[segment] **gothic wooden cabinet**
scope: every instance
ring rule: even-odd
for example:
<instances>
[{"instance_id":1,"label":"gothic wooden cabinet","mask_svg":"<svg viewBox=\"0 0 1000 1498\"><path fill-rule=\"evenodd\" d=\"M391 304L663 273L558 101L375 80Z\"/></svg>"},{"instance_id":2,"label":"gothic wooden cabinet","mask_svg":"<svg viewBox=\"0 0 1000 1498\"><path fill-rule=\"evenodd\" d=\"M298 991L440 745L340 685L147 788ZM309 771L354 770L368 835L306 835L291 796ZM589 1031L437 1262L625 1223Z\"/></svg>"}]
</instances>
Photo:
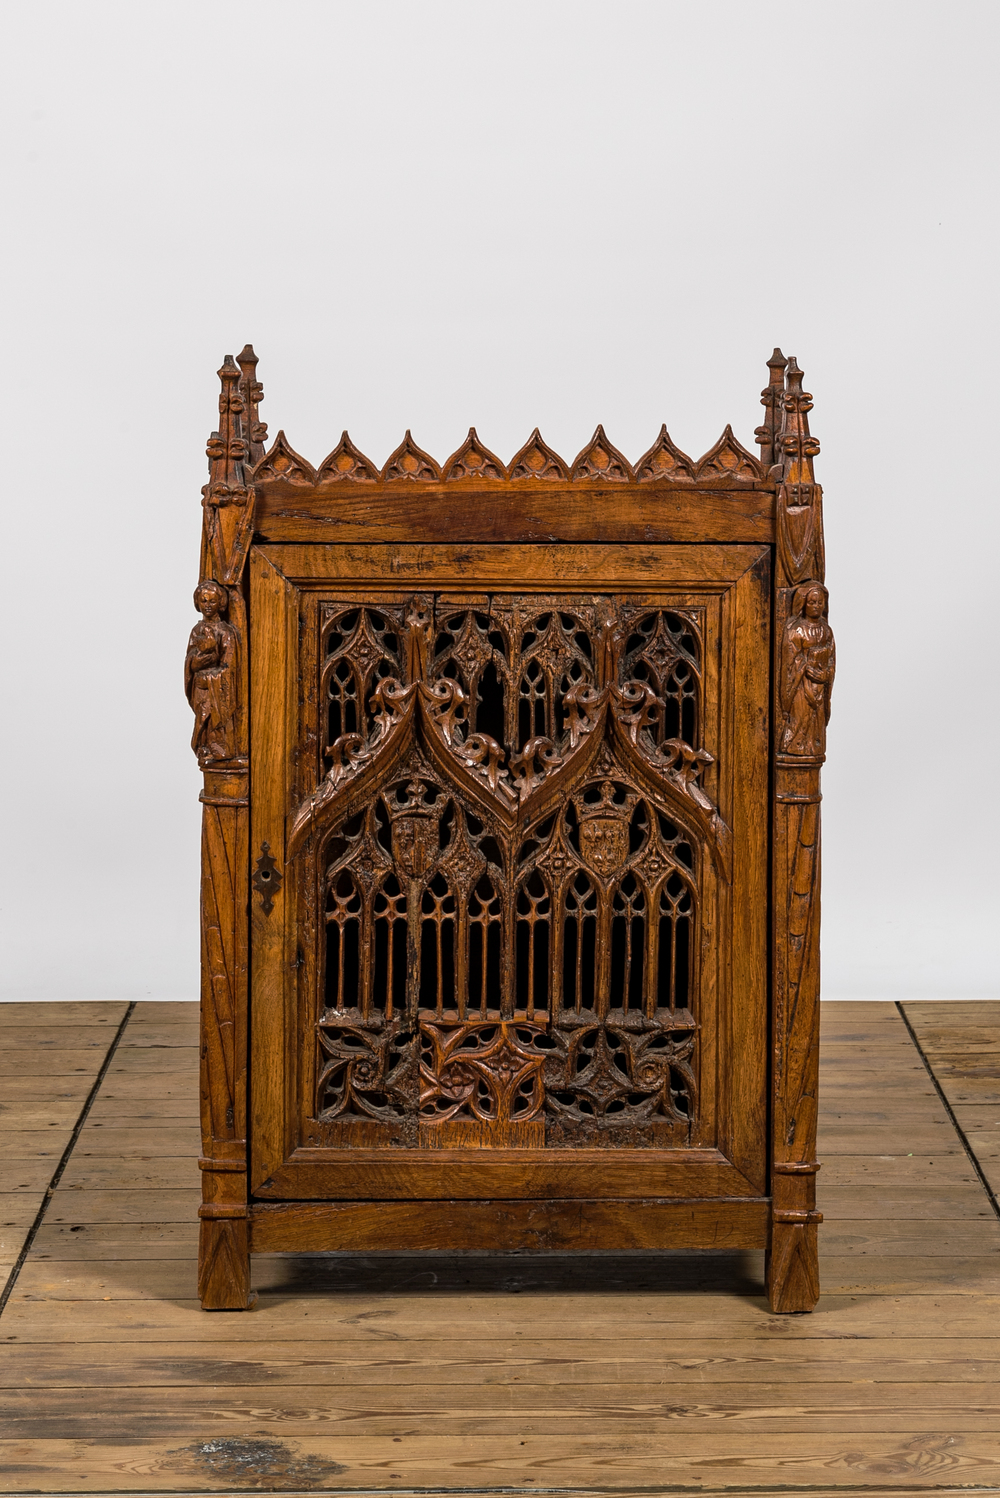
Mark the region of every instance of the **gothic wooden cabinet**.
<instances>
[{"instance_id":1,"label":"gothic wooden cabinet","mask_svg":"<svg viewBox=\"0 0 1000 1498\"><path fill-rule=\"evenodd\" d=\"M821 510L801 371L774 351L756 460L727 431L700 462L687 459L665 432L633 467L599 431L571 465L534 434L508 466L471 433L442 468L407 437L380 472L344 437L317 470L279 437L265 453L254 352L223 364L220 429L210 437L201 573L185 675L205 784L202 887L203 1181L200 1296L206 1309L246 1307L253 1250L766 1248L773 1309L810 1310L817 1300L815 1150L818 1001L818 785L834 665L823 578Z\"/></svg>"}]
</instances>

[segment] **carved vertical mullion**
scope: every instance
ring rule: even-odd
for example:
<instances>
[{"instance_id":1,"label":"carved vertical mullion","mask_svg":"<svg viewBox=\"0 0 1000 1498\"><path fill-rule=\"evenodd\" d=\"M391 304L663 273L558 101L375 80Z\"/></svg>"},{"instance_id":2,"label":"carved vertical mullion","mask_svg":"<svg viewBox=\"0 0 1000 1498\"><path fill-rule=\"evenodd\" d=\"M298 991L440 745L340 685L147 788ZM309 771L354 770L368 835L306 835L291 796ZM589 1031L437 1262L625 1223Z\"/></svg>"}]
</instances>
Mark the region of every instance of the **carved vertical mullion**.
<instances>
[{"instance_id":1,"label":"carved vertical mullion","mask_svg":"<svg viewBox=\"0 0 1000 1498\"><path fill-rule=\"evenodd\" d=\"M471 889L466 897L461 897L461 890L456 884L455 947L456 990L456 1006L460 1020L465 1021L469 1004L468 984L470 924L468 907ZM483 971L486 966L486 940L484 927L483 946Z\"/></svg>"},{"instance_id":2,"label":"carved vertical mullion","mask_svg":"<svg viewBox=\"0 0 1000 1498\"><path fill-rule=\"evenodd\" d=\"M612 901L611 888L606 889L601 881L593 880L593 886L597 895L597 964L595 1005L597 1016L602 1022L606 1020L610 1004L611 933Z\"/></svg>"},{"instance_id":3,"label":"carved vertical mullion","mask_svg":"<svg viewBox=\"0 0 1000 1498\"><path fill-rule=\"evenodd\" d=\"M516 604L508 610L505 621L507 628L500 631L506 637L509 660L500 658L499 663L505 677L505 707L506 741L512 752L518 745L520 694L520 686L523 664L521 649L521 636L524 628L520 609Z\"/></svg>"},{"instance_id":4,"label":"carved vertical mullion","mask_svg":"<svg viewBox=\"0 0 1000 1498\"><path fill-rule=\"evenodd\" d=\"M563 1007L563 960L566 911L566 898L567 882L565 878L560 881L553 881L550 894L551 906L550 971L549 989L550 997L549 1011L551 1024L554 1024Z\"/></svg>"},{"instance_id":5,"label":"carved vertical mullion","mask_svg":"<svg viewBox=\"0 0 1000 1498\"><path fill-rule=\"evenodd\" d=\"M646 954L646 969L644 987L644 1006L646 1017L651 1020L655 1017L658 995L659 929L659 905L661 881L651 885L641 884L646 899L647 917L645 936Z\"/></svg>"},{"instance_id":6,"label":"carved vertical mullion","mask_svg":"<svg viewBox=\"0 0 1000 1498\"><path fill-rule=\"evenodd\" d=\"M825 613L824 562L819 486L814 483L813 458L819 447L809 431L810 396L802 390L802 374L793 358L785 366L785 387L780 394L781 424L775 439L776 520L777 530L774 624L774 728L772 904L772 1232L768 1263L768 1293L773 1311L811 1311L819 1296L817 1228L822 1216L815 1209L817 1100L819 1073L819 891L820 772L824 756L828 683L820 708L788 701L785 674L788 653L808 639L810 606L816 614L821 596ZM812 636L828 641L832 679L832 636L816 615ZM793 716L805 719L805 729L799 727L788 744ZM773 381L779 353L770 360ZM802 604L802 617L796 616L796 600Z\"/></svg>"},{"instance_id":7,"label":"carved vertical mullion","mask_svg":"<svg viewBox=\"0 0 1000 1498\"><path fill-rule=\"evenodd\" d=\"M559 670L551 664L543 665L543 673L545 685L545 735L554 742L557 736L556 721L556 703L558 692L557 679Z\"/></svg>"},{"instance_id":8,"label":"carved vertical mullion","mask_svg":"<svg viewBox=\"0 0 1000 1498\"><path fill-rule=\"evenodd\" d=\"M676 1014L677 1004L677 963L678 941L678 925L679 925L677 904L671 900L670 907L671 946L669 976L668 981L670 1009L672 1014Z\"/></svg>"},{"instance_id":9,"label":"carved vertical mullion","mask_svg":"<svg viewBox=\"0 0 1000 1498\"><path fill-rule=\"evenodd\" d=\"M359 948L360 979L359 1008L366 1024L372 1019L373 1001L372 988L375 946L374 942L375 920L374 907L378 886L377 881L373 879L362 887L362 903L360 915ZM387 994L386 1018L391 1017L391 994ZM367 820L371 821L372 815L370 810Z\"/></svg>"},{"instance_id":10,"label":"carved vertical mullion","mask_svg":"<svg viewBox=\"0 0 1000 1498\"><path fill-rule=\"evenodd\" d=\"M439 1019L443 1018L444 1000L443 949L443 934L444 918L441 905L435 903L434 917L435 933L436 976L436 1014Z\"/></svg>"},{"instance_id":11,"label":"carved vertical mullion","mask_svg":"<svg viewBox=\"0 0 1000 1498\"><path fill-rule=\"evenodd\" d=\"M516 872L512 872L512 876L507 882L501 905L504 916L501 943L505 973L500 992L500 1014L503 1019L513 1018L516 998L516 978L517 904L519 887Z\"/></svg>"},{"instance_id":12,"label":"carved vertical mullion","mask_svg":"<svg viewBox=\"0 0 1000 1498\"><path fill-rule=\"evenodd\" d=\"M412 1024L416 1024L419 1007L422 928L422 881L411 877L407 882L407 949L406 1008L407 1016Z\"/></svg>"}]
</instances>

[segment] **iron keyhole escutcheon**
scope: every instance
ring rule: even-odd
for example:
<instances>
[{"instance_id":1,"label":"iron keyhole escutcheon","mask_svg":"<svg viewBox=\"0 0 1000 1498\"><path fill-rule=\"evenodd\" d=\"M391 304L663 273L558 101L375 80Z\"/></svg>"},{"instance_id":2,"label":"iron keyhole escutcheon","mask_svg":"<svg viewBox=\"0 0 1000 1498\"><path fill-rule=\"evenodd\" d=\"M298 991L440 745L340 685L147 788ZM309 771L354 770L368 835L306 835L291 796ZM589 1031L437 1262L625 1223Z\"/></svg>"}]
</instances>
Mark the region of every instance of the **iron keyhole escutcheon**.
<instances>
[{"instance_id":1,"label":"iron keyhole escutcheon","mask_svg":"<svg viewBox=\"0 0 1000 1498\"><path fill-rule=\"evenodd\" d=\"M284 880L276 862L270 852L268 841L263 841L261 847L262 851L256 862L252 883L261 898L261 909L266 916L273 911L274 898Z\"/></svg>"}]
</instances>

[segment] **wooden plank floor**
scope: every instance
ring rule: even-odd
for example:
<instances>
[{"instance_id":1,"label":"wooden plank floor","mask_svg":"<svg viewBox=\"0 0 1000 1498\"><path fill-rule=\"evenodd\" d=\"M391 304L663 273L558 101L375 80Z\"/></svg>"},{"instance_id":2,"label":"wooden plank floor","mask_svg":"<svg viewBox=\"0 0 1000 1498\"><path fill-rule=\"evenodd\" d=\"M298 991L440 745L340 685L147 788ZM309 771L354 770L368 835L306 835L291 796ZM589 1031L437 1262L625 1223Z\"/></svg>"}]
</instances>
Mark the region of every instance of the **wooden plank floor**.
<instances>
[{"instance_id":1,"label":"wooden plank floor","mask_svg":"<svg viewBox=\"0 0 1000 1498\"><path fill-rule=\"evenodd\" d=\"M0 1118L8 1262L32 1236L0 1321L0 1491L11 1493L395 1492L721 1493L908 1494L1000 1491L1000 1227L992 1196L1000 1181L1000 1004L863 1004L825 1004L821 1133L824 1297L812 1317L777 1317L766 1310L760 1254L642 1256L339 1256L255 1259L259 1306L253 1313L204 1315L194 1299L198 1175L196 1006L138 1004L119 1033L124 1005L0 1005L4 1110Z\"/></svg>"}]
</instances>

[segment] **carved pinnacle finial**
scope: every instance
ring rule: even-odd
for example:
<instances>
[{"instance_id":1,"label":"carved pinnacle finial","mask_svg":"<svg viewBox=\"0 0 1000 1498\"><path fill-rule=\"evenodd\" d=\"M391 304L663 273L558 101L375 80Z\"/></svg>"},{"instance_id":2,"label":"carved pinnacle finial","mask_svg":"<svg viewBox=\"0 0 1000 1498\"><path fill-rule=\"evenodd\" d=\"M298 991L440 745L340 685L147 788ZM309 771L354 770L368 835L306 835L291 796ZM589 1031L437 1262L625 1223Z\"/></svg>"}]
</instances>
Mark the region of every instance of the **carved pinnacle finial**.
<instances>
[{"instance_id":1,"label":"carved pinnacle finial","mask_svg":"<svg viewBox=\"0 0 1000 1498\"><path fill-rule=\"evenodd\" d=\"M255 466L264 455L268 427L259 420L258 408L263 396L263 386L256 380L256 367L259 361L251 344L246 344L238 357L241 374L239 389L245 406L242 416L242 434L247 442L249 451L248 466Z\"/></svg>"},{"instance_id":2,"label":"carved pinnacle finial","mask_svg":"<svg viewBox=\"0 0 1000 1498\"><path fill-rule=\"evenodd\" d=\"M821 507L822 490L815 480L813 459L820 451L819 441L810 434L808 414L813 405L812 396L802 388L804 375L793 355L785 367L785 385L781 400L781 421L777 443L775 475L778 480L777 510L779 558L789 586L811 578L822 583L825 569Z\"/></svg>"},{"instance_id":3,"label":"carved pinnacle finial","mask_svg":"<svg viewBox=\"0 0 1000 1498\"><path fill-rule=\"evenodd\" d=\"M755 431L755 439L761 448L761 463L766 473L775 460L775 445L780 419L780 407L787 361L777 346L767 361L769 372L769 383L761 393L761 403L765 408L765 420Z\"/></svg>"},{"instance_id":4,"label":"carved pinnacle finial","mask_svg":"<svg viewBox=\"0 0 1000 1498\"><path fill-rule=\"evenodd\" d=\"M813 458L819 451L819 443L810 435L808 413L813 404L811 395L801 389L804 375L794 356L790 356L785 369L785 387L782 402L781 445L779 460L784 462L784 482L794 484L814 482Z\"/></svg>"},{"instance_id":5,"label":"carved pinnacle finial","mask_svg":"<svg viewBox=\"0 0 1000 1498\"><path fill-rule=\"evenodd\" d=\"M238 575L248 537L250 492L246 484L244 466L249 457L250 447L245 432L247 405L244 390L245 381L233 357L227 354L218 373L221 383L218 430L212 432L208 442L209 482L202 491L204 511L202 562L202 578L212 576L228 584Z\"/></svg>"}]
</instances>

